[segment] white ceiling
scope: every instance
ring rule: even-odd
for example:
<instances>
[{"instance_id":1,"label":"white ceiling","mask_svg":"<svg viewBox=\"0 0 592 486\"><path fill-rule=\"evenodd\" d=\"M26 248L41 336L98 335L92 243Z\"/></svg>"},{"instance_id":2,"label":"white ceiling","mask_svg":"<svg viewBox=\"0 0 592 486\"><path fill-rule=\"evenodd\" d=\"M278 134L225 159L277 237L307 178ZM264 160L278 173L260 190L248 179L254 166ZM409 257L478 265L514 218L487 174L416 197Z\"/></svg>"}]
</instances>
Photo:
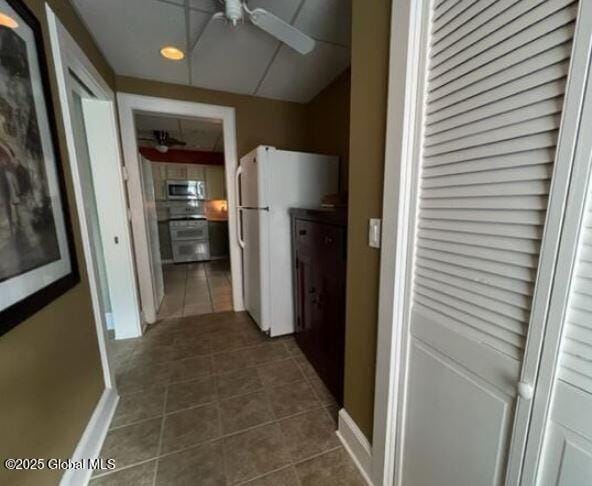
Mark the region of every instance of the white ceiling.
<instances>
[{"instance_id":1,"label":"white ceiling","mask_svg":"<svg viewBox=\"0 0 592 486\"><path fill-rule=\"evenodd\" d=\"M310 100L347 68L350 61L350 40L351 0L248 0L249 8L264 8L318 40L314 52L302 56L247 22L234 27L219 21L210 21L213 12L223 9L219 0L72 0L108 60L118 74L213 89L305 103ZM183 49L187 55L182 62L165 61L158 53L163 45L174 45Z\"/></svg>"},{"instance_id":2,"label":"white ceiling","mask_svg":"<svg viewBox=\"0 0 592 486\"><path fill-rule=\"evenodd\" d=\"M173 118L164 116L137 114L135 119L137 134L139 138L153 138L153 131L157 130L168 132L171 137L187 142L187 146L175 146L174 148L189 150L195 150L217 152L223 152L223 135L221 122L217 122L209 120ZM155 143L140 141L140 145L145 146L154 146Z\"/></svg>"}]
</instances>

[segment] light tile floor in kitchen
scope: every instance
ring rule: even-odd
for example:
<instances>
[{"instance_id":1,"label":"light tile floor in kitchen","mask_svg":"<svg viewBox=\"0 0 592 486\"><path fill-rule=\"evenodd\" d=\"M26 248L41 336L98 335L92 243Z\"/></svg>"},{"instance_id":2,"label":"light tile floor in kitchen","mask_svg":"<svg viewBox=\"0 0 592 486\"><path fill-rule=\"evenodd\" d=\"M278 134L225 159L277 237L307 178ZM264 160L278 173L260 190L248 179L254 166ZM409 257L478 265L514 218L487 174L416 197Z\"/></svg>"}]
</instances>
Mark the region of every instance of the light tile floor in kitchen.
<instances>
[{"instance_id":1,"label":"light tile floor in kitchen","mask_svg":"<svg viewBox=\"0 0 592 486\"><path fill-rule=\"evenodd\" d=\"M181 264L169 264L163 265L163 272L165 295L158 314L160 319L204 314L232 310L232 292L230 266L228 260L213 260L215 261Z\"/></svg>"},{"instance_id":2,"label":"light tile floor in kitchen","mask_svg":"<svg viewBox=\"0 0 592 486\"><path fill-rule=\"evenodd\" d=\"M150 327L143 338L113 342L112 356L121 398L100 457L116 459L117 470L104 473L96 472L91 486L107 485L172 486L184 485L319 486L357 486L365 483L335 435L337 408L336 403L298 347L293 337L269 338L262 334L245 313L222 312L213 314L164 320Z\"/></svg>"}]
</instances>

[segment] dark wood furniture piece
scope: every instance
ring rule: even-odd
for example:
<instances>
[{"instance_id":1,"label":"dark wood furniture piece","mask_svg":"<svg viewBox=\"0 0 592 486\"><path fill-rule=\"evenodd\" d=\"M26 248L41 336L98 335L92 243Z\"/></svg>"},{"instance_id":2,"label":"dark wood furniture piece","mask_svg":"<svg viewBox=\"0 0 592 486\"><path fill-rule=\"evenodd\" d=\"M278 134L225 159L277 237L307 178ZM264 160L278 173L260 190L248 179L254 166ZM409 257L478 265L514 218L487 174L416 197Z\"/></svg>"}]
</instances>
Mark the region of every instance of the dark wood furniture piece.
<instances>
[{"instance_id":1,"label":"dark wood furniture piece","mask_svg":"<svg viewBox=\"0 0 592 486\"><path fill-rule=\"evenodd\" d=\"M342 209L330 210L291 209L294 296L296 320L296 341L338 403L343 405L343 379L345 328L346 239L347 211Z\"/></svg>"}]
</instances>

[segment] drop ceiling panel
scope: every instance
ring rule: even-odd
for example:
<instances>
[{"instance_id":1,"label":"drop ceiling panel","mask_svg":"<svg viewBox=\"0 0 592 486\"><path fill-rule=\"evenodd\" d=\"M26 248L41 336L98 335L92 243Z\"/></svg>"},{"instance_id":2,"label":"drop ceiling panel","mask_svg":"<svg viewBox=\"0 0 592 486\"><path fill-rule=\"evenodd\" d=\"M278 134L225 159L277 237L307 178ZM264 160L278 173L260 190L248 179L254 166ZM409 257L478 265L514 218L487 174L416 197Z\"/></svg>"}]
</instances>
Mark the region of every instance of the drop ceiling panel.
<instances>
[{"instance_id":1,"label":"drop ceiling panel","mask_svg":"<svg viewBox=\"0 0 592 486\"><path fill-rule=\"evenodd\" d=\"M217 0L189 0L189 4L190 8L201 11L206 12L214 12L219 9L220 5ZM184 7L185 5L185 0L157 0L166 3L167 3Z\"/></svg>"},{"instance_id":2,"label":"drop ceiling panel","mask_svg":"<svg viewBox=\"0 0 592 486\"><path fill-rule=\"evenodd\" d=\"M286 46L282 46L268 73L257 92L257 96L300 102L308 102L349 66L349 48L321 42L317 42L316 48L306 56L302 56Z\"/></svg>"},{"instance_id":3,"label":"drop ceiling panel","mask_svg":"<svg viewBox=\"0 0 592 486\"><path fill-rule=\"evenodd\" d=\"M278 46L278 42L251 25L247 24L242 24L235 27L218 21L211 21L207 26L198 43L192 55L192 84L201 87L245 94L252 94L256 88Z\"/></svg>"},{"instance_id":4,"label":"drop ceiling panel","mask_svg":"<svg viewBox=\"0 0 592 486\"><path fill-rule=\"evenodd\" d=\"M136 115L135 120L137 130L151 131L156 130L167 131L171 132L179 129L179 122L177 119L166 117L161 116L141 115Z\"/></svg>"},{"instance_id":5,"label":"drop ceiling panel","mask_svg":"<svg viewBox=\"0 0 592 486\"><path fill-rule=\"evenodd\" d=\"M343 45L350 45L351 31L351 6L350 2L343 0L306 0L293 25L315 39L327 41Z\"/></svg>"},{"instance_id":6,"label":"drop ceiling panel","mask_svg":"<svg viewBox=\"0 0 592 486\"><path fill-rule=\"evenodd\" d=\"M183 9L173 5L154 0L100 0L72 0L84 15L85 20L93 26L92 31L106 56L118 74L141 77L179 83L187 83L188 79L186 61L176 62L167 61L159 55L160 47L168 44L184 46L185 40L185 25Z\"/></svg>"}]
</instances>

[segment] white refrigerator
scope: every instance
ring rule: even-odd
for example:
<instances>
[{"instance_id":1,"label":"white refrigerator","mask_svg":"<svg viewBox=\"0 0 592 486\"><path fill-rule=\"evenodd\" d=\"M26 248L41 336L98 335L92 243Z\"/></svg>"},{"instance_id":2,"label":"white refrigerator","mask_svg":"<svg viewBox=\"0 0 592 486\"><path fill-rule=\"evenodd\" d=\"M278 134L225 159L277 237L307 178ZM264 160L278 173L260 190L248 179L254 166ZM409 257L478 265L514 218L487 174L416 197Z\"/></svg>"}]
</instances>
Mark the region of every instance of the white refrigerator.
<instances>
[{"instance_id":1,"label":"white refrigerator","mask_svg":"<svg viewBox=\"0 0 592 486\"><path fill-rule=\"evenodd\" d=\"M291 231L289 209L293 207L306 208L318 208L324 195L338 192L339 158L332 156L279 150L270 146L260 146L242 158L236 174L239 216L238 238L243 254L243 277L244 299L246 310L262 330L272 337L294 333L294 316L291 251Z\"/></svg>"}]
</instances>

